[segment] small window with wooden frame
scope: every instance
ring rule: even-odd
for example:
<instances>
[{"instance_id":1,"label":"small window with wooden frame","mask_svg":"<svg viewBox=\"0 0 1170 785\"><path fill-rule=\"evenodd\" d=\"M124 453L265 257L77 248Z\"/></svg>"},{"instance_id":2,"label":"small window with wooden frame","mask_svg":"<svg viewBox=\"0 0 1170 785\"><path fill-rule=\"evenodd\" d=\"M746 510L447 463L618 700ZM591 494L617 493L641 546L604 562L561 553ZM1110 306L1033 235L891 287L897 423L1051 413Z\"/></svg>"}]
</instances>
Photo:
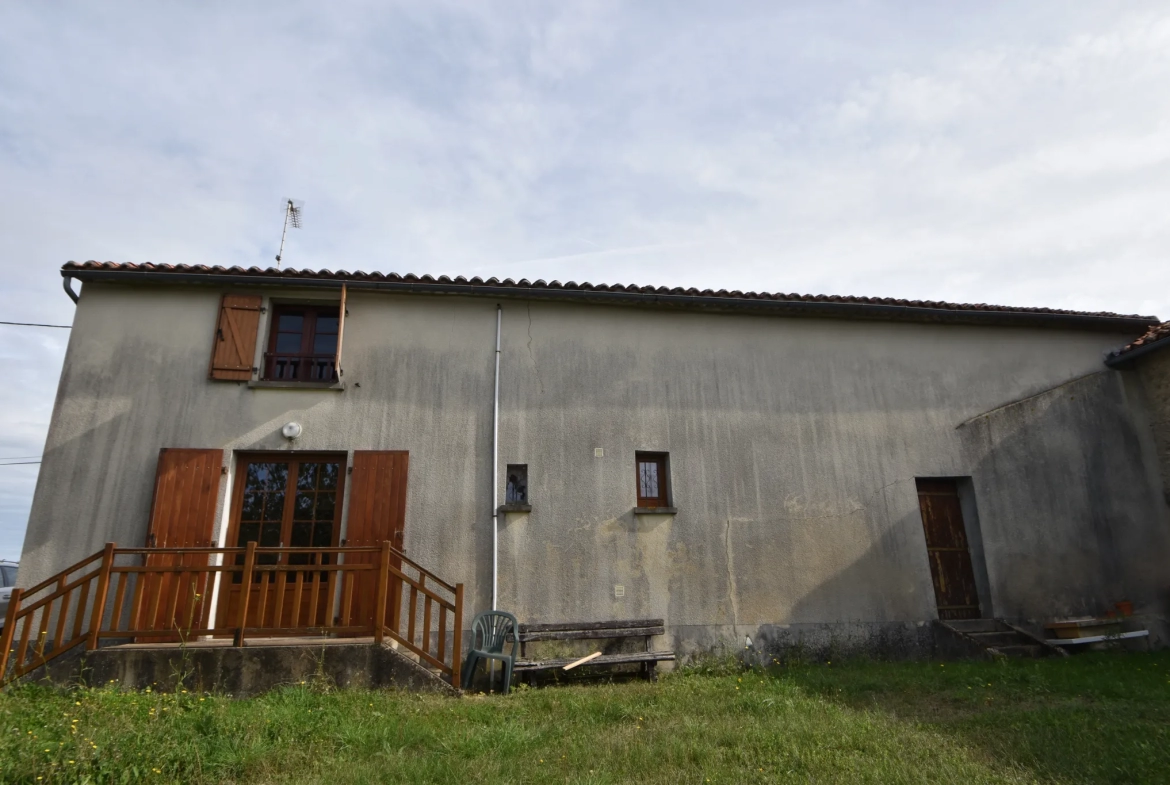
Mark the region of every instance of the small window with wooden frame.
<instances>
[{"instance_id":1,"label":"small window with wooden frame","mask_svg":"<svg viewBox=\"0 0 1170 785\"><path fill-rule=\"evenodd\" d=\"M337 366L337 353L340 324L340 308L336 305L285 305L273 305L272 320L264 367L264 380L291 382L334 382L338 381Z\"/></svg>"},{"instance_id":2,"label":"small window with wooden frame","mask_svg":"<svg viewBox=\"0 0 1170 785\"><path fill-rule=\"evenodd\" d=\"M636 488L638 509L672 509L669 469L669 454L662 452L636 452Z\"/></svg>"}]
</instances>

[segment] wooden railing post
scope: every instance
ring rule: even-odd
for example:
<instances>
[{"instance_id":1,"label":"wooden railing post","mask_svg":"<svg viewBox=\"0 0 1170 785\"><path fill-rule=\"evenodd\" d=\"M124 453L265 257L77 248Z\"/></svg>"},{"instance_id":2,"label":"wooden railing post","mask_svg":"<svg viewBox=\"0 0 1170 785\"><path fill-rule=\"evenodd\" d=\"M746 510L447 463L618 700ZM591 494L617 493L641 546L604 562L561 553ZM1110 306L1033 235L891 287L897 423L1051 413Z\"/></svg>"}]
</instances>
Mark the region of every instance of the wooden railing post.
<instances>
[{"instance_id":1,"label":"wooden railing post","mask_svg":"<svg viewBox=\"0 0 1170 785\"><path fill-rule=\"evenodd\" d=\"M111 570L113 566L115 542L107 542L102 555L101 565L99 569L97 588L95 593L88 640L86 646L88 650L94 650L98 648L101 628L104 617L104 610L107 598Z\"/></svg>"},{"instance_id":2,"label":"wooden railing post","mask_svg":"<svg viewBox=\"0 0 1170 785\"><path fill-rule=\"evenodd\" d=\"M390 541L383 541L381 545L376 591L376 598L374 614L374 644L382 644L386 619L390 556Z\"/></svg>"},{"instance_id":3,"label":"wooden railing post","mask_svg":"<svg viewBox=\"0 0 1170 785\"><path fill-rule=\"evenodd\" d=\"M245 557L237 616L237 627L235 635L234 644L237 648L243 646L245 637L245 631L255 560L256 541L249 541L246 546Z\"/></svg>"},{"instance_id":4,"label":"wooden railing post","mask_svg":"<svg viewBox=\"0 0 1170 785\"><path fill-rule=\"evenodd\" d=\"M461 647L464 587L463 583L457 583L455 588L453 641L452 646L452 686L458 689L461 685L461 674L462 656Z\"/></svg>"},{"instance_id":5,"label":"wooden railing post","mask_svg":"<svg viewBox=\"0 0 1170 785\"><path fill-rule=\"evenodd\" d=\"M4 683L15 634L16 618L21 601L22 589L14 588L11 594L5 620L4 630L0 634L0 684ZM15 667L19 667L20 663L16 663Z\"/></svg>"},{"instance_id":6,"label":"wooden railing post","mask_svg":"<svg viewBox=\"0 0 1170 785\"><path fill-rule=\"evenodd\" d=\"M389 627L396 634L401 635L401 616L403 593L402 595L404 585L402 579L399 575L393 575L393 588L388 598L390 619ZM403 565L399 558L397 566L397 569L401 570ZM391 546L390 551L392 559L396 550Z\"/></svg>"}]
</instances>

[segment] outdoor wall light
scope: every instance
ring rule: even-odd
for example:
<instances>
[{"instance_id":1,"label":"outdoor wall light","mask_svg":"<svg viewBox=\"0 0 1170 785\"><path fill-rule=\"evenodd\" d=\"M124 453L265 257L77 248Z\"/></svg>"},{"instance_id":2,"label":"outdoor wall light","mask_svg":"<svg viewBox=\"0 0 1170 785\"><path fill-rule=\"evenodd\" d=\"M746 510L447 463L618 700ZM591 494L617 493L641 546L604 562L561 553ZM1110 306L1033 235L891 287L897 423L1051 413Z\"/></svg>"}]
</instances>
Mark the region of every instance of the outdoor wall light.
<instances>
[{"instance_id":1,"label":"outdoor wall light","mask_svg":"<svg viewBox=\"0 0 1170 785\"><path fill-rule=\"evenodd\" d=\"M294 440L300 436L302 432L302 426L296 422L288 422L282 427L281 432L284 437L290 440Z\"/></svg>"}]
</instances>

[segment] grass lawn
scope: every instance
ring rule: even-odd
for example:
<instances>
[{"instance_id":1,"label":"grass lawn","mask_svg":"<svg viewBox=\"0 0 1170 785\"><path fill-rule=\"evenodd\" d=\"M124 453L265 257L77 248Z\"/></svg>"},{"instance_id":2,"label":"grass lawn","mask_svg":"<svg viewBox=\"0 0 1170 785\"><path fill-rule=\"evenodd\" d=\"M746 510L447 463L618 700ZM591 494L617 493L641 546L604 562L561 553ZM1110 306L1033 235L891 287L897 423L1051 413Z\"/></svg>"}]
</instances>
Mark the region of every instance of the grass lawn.
<instances>
[{"instance_id":1,"label":"grass lawn","mask_svg":"<svg viewBox=\"0 0 1170 785\"><path fill-rule=\"evenodd\" d=\"M1058 660L987 663L831 663L745 672L723 664L666 676L657 685L636 682L525 690L509 696L450 698L393 693L291 688L249 701L194 694L123 693L112 689L66 691L31 685L0 693L0 782L157 782L500 783L811 783L1170 782L1170 653L1085 655Z\"/></svg>"}]
</instances>

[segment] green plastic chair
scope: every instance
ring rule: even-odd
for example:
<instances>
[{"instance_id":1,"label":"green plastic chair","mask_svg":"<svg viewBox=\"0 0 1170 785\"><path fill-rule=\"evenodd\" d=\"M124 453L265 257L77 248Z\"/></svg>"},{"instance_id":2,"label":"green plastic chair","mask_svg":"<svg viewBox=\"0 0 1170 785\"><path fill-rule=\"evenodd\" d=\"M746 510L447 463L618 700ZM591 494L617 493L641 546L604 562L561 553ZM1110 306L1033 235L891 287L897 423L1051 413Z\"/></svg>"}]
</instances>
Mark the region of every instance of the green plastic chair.
<instances>
[{"instance_id":1,"label":"green plastic chair","mask_svg":"<svg viewBox=\"0 0 1170 785\"><path fill-rule=\"evenodd\" d=\"M519 647L517 636L518 623L514 615L501 611L485 611L478 614L473 621L471 646L463 665L461 683L463 690L470 687L475 667L481 660L488 663L493 660L500 660L503 665L503 694L509 693L516 653ZM507 642L511 642L511 653L504 654L504 647Z\"/></svg>"}]
</instances>

